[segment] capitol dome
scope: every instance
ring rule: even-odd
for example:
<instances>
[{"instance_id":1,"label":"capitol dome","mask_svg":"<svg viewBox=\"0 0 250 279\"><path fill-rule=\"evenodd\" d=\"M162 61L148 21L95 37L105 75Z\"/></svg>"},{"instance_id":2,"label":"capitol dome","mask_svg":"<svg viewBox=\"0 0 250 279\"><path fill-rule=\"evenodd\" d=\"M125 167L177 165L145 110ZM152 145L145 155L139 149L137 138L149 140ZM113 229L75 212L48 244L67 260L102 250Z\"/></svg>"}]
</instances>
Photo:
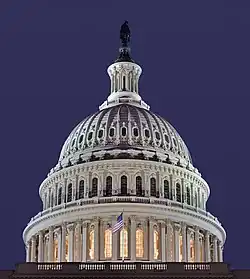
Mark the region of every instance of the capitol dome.
<instances>
[{"instance_id":1,"label":"capitol dome","mask_svg":"<svg viewBox=\"0 0 250 279\"><path fill-rule=\"evenodd\" d=\"M50 171L47 177L40 186L39 192L43 205L42 210L30 220L23 233L26 250L26 262L92 262L111 261L190 262L223 262L223 248L226 238L226 233L218 219L207 211L206 204L210 194L210 188L197 169L193 165L188 148L178 133L169 122L151 111L149 105L144 102L139 93L139 79L142 72L141 67L132 60L129 46L130 32L126 23L121 27L119 57L107 68L111 81L110 96L99 106L99 111L87 117L74 128L64 143L57 163ZM122 219L122 226L115 231L118 221Z\"/></svg>"}]
</instances>

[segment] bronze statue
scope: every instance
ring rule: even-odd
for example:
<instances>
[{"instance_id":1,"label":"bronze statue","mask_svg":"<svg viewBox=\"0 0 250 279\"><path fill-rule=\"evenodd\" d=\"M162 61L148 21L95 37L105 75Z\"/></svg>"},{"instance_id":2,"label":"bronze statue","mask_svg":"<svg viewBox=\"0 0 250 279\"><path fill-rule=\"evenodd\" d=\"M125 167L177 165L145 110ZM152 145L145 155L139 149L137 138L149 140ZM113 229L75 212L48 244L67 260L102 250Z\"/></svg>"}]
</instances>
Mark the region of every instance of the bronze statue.
<instances>
[{"instance_id":1,"label":"bronze statue","mask_svg":"<svg viewBox=\"0 0 250 279\"><path fill-rule=\"evenodd\" d=\"M125 21L122 25L120 31L120 36L121 42L123 47L127 47L129 42L130 42L130 33L131 35L130 30L128 25L128 21Z\"/></svg>"}]
</instances>

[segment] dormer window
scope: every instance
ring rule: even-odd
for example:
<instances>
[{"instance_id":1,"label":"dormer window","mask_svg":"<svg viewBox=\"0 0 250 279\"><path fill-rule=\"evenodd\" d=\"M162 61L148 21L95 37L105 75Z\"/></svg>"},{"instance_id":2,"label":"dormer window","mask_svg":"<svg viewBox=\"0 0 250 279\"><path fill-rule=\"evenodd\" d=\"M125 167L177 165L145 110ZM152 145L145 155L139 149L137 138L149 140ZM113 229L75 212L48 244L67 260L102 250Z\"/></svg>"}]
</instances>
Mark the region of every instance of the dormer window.
<instances>
[{"instance_id":1,"label":"dormer window","mask_svg":"<svg viewBox=\"0 0 250 279\"><path fill-rule=\"evenodd\" d=\"M146 138L150 138L150 134L148 129L145 129L144 132Z\"/></svg>"},{"instance_id":2,"label":"dormer window","mask_svg":"<svg viewBox=\"0 0 250 279\"><path fill-rule=\"evenodd\" d=\"M112 137L114 137L115 133L115 129L113 128L114 127L110 128L109 132L109 136Z\"/></svg>"},{"instance_id":3,"label":"dormer window","mask_svg":"<svg viewBox=\"0 0 250 279\"><path fill-rule=\"evenodd\" d=\"M103 136L103 129L102 129L100 130L99 130L98 134L98 138L102 138Z\"/></svg>"},{"instance_id":4,"label":"dormer window","mask_svg":"<svg viewBox=\"0 0 250 279\"><path fill-rule=\"evenodd\" d=\"M126 135L127 131L126 127L122 127L121 132L121 134L124 138Z\"/></svg>"},{"instance_id":5,"label":"dormer window","mask_svg":"<svg viewBox=\"0 0 250 279\"><path fill-rule=\"evenodd\" d=\"M82 134L79 139L79 143L82 143L83 139L83 134Z\"/></svg>"},{"instance_id":6,"label":"dormer window","mask_svg":"<svg viewBox=\"0 0 250 279\"><path fill-rule=\"evenodd\" d=\"M138 128L133 128L133 135L136 137L140 136L139 135Z\"/></svg>"},{"instance_id":7,"label":"dormer window","mask_svg":"<svg viewBox=\"0 0 250 279\"><path fill-rule=\"evenodd\" d=\"M157 140L160 140L160 136L159 132L156 131L155 134Z\"/></svg>"},{"instance_id":8,"label":"dormer window","mask_svg":"<svg viewBox=\"0 0 250 279\"><path fill-rule=\"evenodd\" d=\"M89 142L92 138L93 134L92 130L90 133L89 131L88 137Z\"/></svg>"}]
</instances>

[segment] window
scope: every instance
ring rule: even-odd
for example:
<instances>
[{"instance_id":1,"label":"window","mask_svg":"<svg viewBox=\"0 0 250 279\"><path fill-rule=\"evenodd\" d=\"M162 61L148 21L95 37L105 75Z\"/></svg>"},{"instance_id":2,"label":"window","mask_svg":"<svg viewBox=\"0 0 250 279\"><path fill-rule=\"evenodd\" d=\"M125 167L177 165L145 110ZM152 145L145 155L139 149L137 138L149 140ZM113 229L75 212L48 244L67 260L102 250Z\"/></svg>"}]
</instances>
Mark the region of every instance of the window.
<instances>
[{"instance_id":1,"label":"window","mask_svg":"<svg viewBox=\"0 0 250 279\"><path fill-rule=\"evenodd\" d=\"M53 256L54 262L57 262L58 260L58 239L56 239L58 238L54 239L53 248Z\"/></svg>"},{"instance_id":2,"label":"window","mask_svg":"<svg viewBox=\"0 0 250 279\"><path fill-rule=\"evenodd\" d=\"M120 256L121 258L125 258L128 257L128 232L127 228L123 228L120 232Z\"/></svg>"},{"instance_id":3,"label":"window","mask_svg":"<svg viewBox=\"0 0 250 279\"><path fill-rule=\"evenodd\" d=\"M200 250L200 262L203 262L204 260L204 244L203 246L204 241L203 237L201 237L199 238L199 242L200 246L199 244Z\"/></svg>"},{"instance_id":4,"label":"window","mask_svg":"<svg viewBox=\"0 0 250 279\"><path fill-rule=\"evenodd\" d=\"M89 132L88 136L88 140L89 142L92 138L93 132Z\"/></svg>"},{"instance_id":5,"label":"window","mask_svg":"<svg viewBox=\"0 0 250 279\"><path fill-rule=\"evenodd\" d=\"M194 245L194 241L191 237L190 242L190 262L194 262L195 260Z\"/></svg>"},{"instance_id":6,"label":"window","mask_svg":"<svg viewBox=\"0 0 250 279\"><path fill-rule=\"evenodd\" d=\"M103 136L103 129L102 129L100 130L99 130L98 134L98 138L102 138Z\"/></svg>"},{"instance_id":7,"label":"window","mask_svg":"<svg viewBox=\"0 0 250 279\"><path fill-rule=\"evenodd\" d=\"M66 234L65 247L65 261L68 262L69 260L69 241L68 243L69 239L67 238L69 238L68 234Z\"/></svg>"},{"instance_id":8,"label":"window","mask_svg":"<svg viewBox=\"0 0 250 279\"><path fill-rule=\"evenodd\" d=\"M112 196L112 177L110 176L109 175L106 179L106 196Z\"/></svg>"},{"instance_id":9,"label":"window","mask_svg":"<svg viewBox=\"0 0 250 279\"><path fill-rule=\"evenodd\" d=\"M91 229L89 233L88 244L88 251L89 259L92 260L94 259L94 229Z\"/></svg>"},{"instance_id":10,"label":"window","mask_svg":"<svg viewBox=\"0 0 250 279\"><path fill-rule=\"evenodd\" d=\"M198 202L197 199L197 192L195 190L194 201L194 205L196 208L198 204L196 203Z\"/></svg>"},{"instance_id":11,"label":"window","mask_svg":"<svg viewBox=\"0 0 250 279\"><path fill-rule=\"evenodd\" d=\"M142 196L142 180L141 176L137 176L136 179L136 195L138 196Z\"/></svg>"},{"instance_id":12,"label":"window","mask_svg":"<svg viewBox=\"0 0 250 279\"><path fill-rule=\"evenodd\" d=\"M136 137L140 136L139 135L138 128L133 128L133 135Z\"/></svg>"},{"instance_id":13,"label":"window","mask_svg":"<svg viewBox=\"0 0 250 279\"><path fill-rule=\"evenodd\" d=\"M79 185L79 199L80 199L84 198L84 180L80 180Z\"/></svg>"},{"instance_id":14,"label":"window","mask_svg":"<svg viewBox=\"0 0 250 279\"><path fill-rule=\"evenodd\" d=\"M156 261L159 257L159 234L157 230L155 228L154 231L154 258Z\"/></svg>"},{"instance_id":15,"label":"window","mask_svg":"<svg viewBox=\"0 0 250 279\"><path fill-rule=\"evenodd\" d=\"M75 143L75 139L73 139L71 147L72 145L73 147Z\"/></svg>"},{"instance_id":16,"label":"window","mask_svg":"<svg viewBox=\"0 0 250 279\"><path fill-rule=\"evenodd\" d=\"M169 138L167 134L165 134L164 137L166 142L169 143Z\"/></svg>"},{"instance_id":17,"label":"window","mask_svg":"<svg viewBox=\"0 0 250 279\"><path fill-rule=\"evenodd\" d=\"M127 194L127 175L126 177L125 175L121 177L121 195L126 196Z\"/></svg>"},{"instance_id":18,"label":"window","mask_svg":"<svg viewBox=\"0 0 250 279\"><path fill-rule=\"evenodd\" d=\"M176 142L175 138L173 138L173 142L175 146L177 146L177 142Z\"/></svg>"},{"instance_id":19,"label":"window","mask_svg":"<svg viewBox=\"0 0 250 279\"><path fill-rule=\"evenodd\" d=\"M143 230L138 228L136 231L136 257L139 258L143 258L144 254L144 235Z\"/></svg>"},{"instance_id":20,"label":"window","mask_svg":"<svg viewBox=\"0 0 250 279\"><path fill-rule=\"evenodd\" d=\"M177 202L181 202L181 187L179 183L176 183L176 200Z\"/></svg>"},{"instance_id":21,"label":"window","mask_svg":"<svg viewBox=\"0 0 250 279\"><path fill-rule=\"evenodd\" d=\"M127 132L126 127L122 127L121 131L121 135L124 137L125 137Z\"/></svg>"},{"instance_id":22,"label":"window","mask_svg":"<svg viewBox=\"0 0 250 279\"><path fill-rule=\"evenodd\" d=\"M51 202L50 207L53 207L54 205L54 196L52 191L51 196Z\"/></svg>"},{"instance_id":23,"label":"window","mask_svg":"<svg viewBox=\"0 0 250 279\"><path fill-rule=\"evenodd\" d=\"M114 137L115 133L115 129L114 128L110 128L109 132L109 136L112 137Z\"/></svg>"},{"instance_id":24,"label":"window","mask_svg":"<svg viewBox=\"0 0 250 279\"><path fill-rule=\"evenodd\" d=\"M71 182L68 186L67 197L67 202L71 202L72 200L72 184Z\"/></svg>"},{"instance_id":25,"label":"window","mask_svg":"<svg viewBox=\"0 0 250 279\"><path fill-rule=\"evenodd\" d=\"M170 197L169 180L168 182L168 180L164 180L164 198L169 199Z\"/></svg>"},{"instance_id":26,"label":"window","mask_svg":"<svg viewBox=\"0 0 250 279\"><path fill-rule=\"evenodd\" d=\"M190 196L190 188L188 187L186 188L187 198L187 203L189 206L191 201Z\"/></svg>"},{"instance_id":27,"label":"window","mask_svg":"<svg viewBox=\"0 0 250 279\"><path fill-rule=\"evenodd\" d=\"M179 262L182 262L183 260L183 253L182 255L183 247L183 241L181 233L179 236Z\"/></svg>"},{"instance_id":28,"label":"window","mask_svg":"<svg viewBox=\"0 0 250 279\"><path fill-rule=\"evenodd\" d=\"M150 136L149 130L147 129L145 129L144 132L146 138L149 138Z\"/></svg>"},{"instance_id":29,"label":"window","mask_svg":"<svg viewBox=\"0 0 250 279\"><path fill-rule=\"evenodd\" d=\"M79 143L81 143L83 140L83 135L81 135L79 139Z\"/></svg>"},{"instance_id":30,"label":"window","mask_svg":"<svg viewBox=\"0 0 250 279\"><path fill-rule=\"evenodd\" d=\"M105 258L111 258L112 256L112 230L110 229L106 229L104 233L104 254Z\"/></svg>"},{"instance_id":31,"label":"window","mask_svg":"<svg viewBox=\"0 0 250 279\"><path fill-rule=\"evenodd\" d=\"M155 134L157 140L160 140L160 136L159 132L156 131Z\"/></svg>"},{"instance_id":32,"label":"window","mask_svg":"<svg viewBox=\"0 0 250 279\"><path fill-rule=\"evenodd\" d=\"M151 179L150 177L150 195L156 197L156 180L153 176Z\"/></svg>"},{"instance_id":33,"label":"window","mask_svg":"<svg viewBox=\"0 0 250 279\"><path fill-rule=\"evenodd\" d=\"M93 178L92 181L92 191L91 195L92 193L91 197L93 197L97 196L98 192L98 179L97 178Z\"/></svg>"},{"instance_id":34,"label":"window","mask_svg":"<svg viewBox=\"0 0 250 279\"><path fill-rule=\"evenodd\" d=\"M62 187L60 187L58 193L58 205L60 205L62 201Z\"/></svg>"},{"instance_id":35,"label":"window","mask_svg":"<svg viewBox=\"0 0 250 279\"><path fill-rule=\"evenodd\" d=\"M126 91L126 78L127 77L123 76L123 91Z\"/></svg>"}]
</instances>

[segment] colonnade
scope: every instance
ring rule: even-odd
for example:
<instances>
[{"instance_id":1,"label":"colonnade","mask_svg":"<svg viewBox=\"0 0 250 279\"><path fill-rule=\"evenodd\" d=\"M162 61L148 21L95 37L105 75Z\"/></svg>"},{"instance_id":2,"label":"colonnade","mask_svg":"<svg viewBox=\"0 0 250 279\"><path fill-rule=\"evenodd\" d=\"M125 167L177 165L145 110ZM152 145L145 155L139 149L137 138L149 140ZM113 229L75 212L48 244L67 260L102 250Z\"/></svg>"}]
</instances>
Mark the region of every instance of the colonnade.
<instances>
[{"instance_id":1,"label":"colonnade","mask_svg":"<svg viewBox=\"0 0 250 279\"><path fill-rule=\"evenodd\" d=\"M99 261L114 261L123 259L127 260L136 261L187 262L223 262L223 249L222 244L215 235L198 227L192 227L184 223L178 223L167 220L157 220L153 218L142 219L138 220L135 216L131 216L125 219L123 228L120 232L112 233L112 227L116 221L116 217L111 220L96 218L92 220L83 220L70 223L63 223L59 226L51 227L36 234L26 244L26 262L76 262Z\"/></svg>"}]
</instances>

